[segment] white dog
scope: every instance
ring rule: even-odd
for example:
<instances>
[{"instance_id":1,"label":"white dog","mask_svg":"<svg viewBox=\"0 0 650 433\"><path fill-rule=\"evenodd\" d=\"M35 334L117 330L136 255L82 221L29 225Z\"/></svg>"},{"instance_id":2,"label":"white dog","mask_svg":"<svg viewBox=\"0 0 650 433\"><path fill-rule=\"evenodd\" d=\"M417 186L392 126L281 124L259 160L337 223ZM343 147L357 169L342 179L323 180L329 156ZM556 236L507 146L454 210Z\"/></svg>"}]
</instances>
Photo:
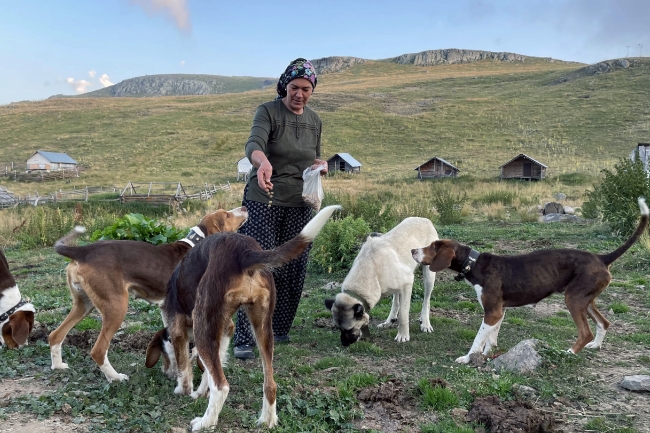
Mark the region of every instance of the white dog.
<instances>
[{"instance_id":1,"label":"white dog","mask_svg":"<svg viewBox=\"0 0 650 433\"><path fill-rule=\"evenodd\" d=\"M393 295L393 302L389 316L379 327L389 326L398 321L398 332L395 340L399 342L409 341L409 316L412 288L414 280L414 271L418 264L413 259L411 253L412 249L439 239L437 232L429 219L409 216L389 232L377 237L368 237L354 261L351 269L342 284L342 292L336 295L335 299L325 299L325 306L332 311L334 325L341 331L342 345L347 346L355 342L362 336L369 337L369 316L367 312L375 306L383 296ZM425 292L420 318L422 332L432 332L429 313L430 299L435 279L435 273L430 271L428 266L423 265L422 269Z\"/></svg>"}]
</instances>

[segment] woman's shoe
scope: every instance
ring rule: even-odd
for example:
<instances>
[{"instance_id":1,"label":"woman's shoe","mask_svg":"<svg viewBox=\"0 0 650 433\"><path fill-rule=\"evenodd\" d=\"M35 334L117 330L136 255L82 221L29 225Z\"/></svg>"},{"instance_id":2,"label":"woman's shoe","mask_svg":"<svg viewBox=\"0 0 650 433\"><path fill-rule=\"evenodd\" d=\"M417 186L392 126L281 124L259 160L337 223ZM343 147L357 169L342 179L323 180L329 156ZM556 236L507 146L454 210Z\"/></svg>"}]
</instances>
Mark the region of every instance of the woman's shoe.
<instances>
[{"instance_id":1,"label":"woman's shoe","mask_svg":"<svg viewBox=\"0 0 650 433\"><path fill-rule=\"evenodd\" d=\"M242 345L238 346L234 346L233 351L235 358L244 360L247 359L253 359L255 358L255 354L251 345Z\"/></svg>"},{"instance_id":2,"label":"woman's shoe","mask_svg":"<svg viewBox=\"0 0 650 433\"><path fill-rule=\"evenodd\" d=\"M282 336L274 336L274 341L277 343L288 343L290 342L290 338L289 335L286 335Z\"/></svg>"}]
</instances>

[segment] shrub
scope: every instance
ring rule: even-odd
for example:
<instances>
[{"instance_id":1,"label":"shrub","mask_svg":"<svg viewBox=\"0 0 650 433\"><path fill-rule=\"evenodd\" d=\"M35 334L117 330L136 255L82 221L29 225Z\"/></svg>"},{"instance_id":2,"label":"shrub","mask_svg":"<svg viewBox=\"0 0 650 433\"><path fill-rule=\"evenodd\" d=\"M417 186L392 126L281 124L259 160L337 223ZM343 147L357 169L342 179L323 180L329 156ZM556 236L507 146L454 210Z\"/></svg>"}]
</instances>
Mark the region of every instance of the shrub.
<instances>
[{"instance_id":1,"label":"shrub","mask_svg":"<svg viewBox=\"0 0 650 433\"><path fill-rule=\"evenodd\" d=\"M467 199L467 194L465 192L454 195L448 189L443 186L433 186L432 197L433 204L439 214L439 222L444 225L453 224L457 224L462 222L462 209Z\"/></svg>"},{"instance_id":2,"label":"shrub","mask_svg":"<svg viewBox=\"0 0 650 433\"><path fill-rule=\"evenodd\" d=\"M131 213L126 215L122 218L117 219L114 224L108 226L101 230L96 230L91 237L91 241L104 240L110 239L117 240L130 240L145 241L156 245L166 243L174 242L186 236L187 230L179 230L174 227L169 227L153 219L149 219L141 214L135 214Z\"/></svg>"},{"instance_id":3,"label":"shrub","mask_svg":"<svg viewBox=\"0 0 650 433\"><path fill-rule=\"evenodd\" d=\"M615 167L615 173L607 169L602 170L605 179L591 191L586 192L588 199L583 205L582 212L585 217L590 218L601 216L604 221L608 222L614 233L621 235L628 235L635 229L639 216L637 201L638 197L642 196L647 197L650 190L650 181L641 161L637 159L633 161L623 157Z\"/></svg>"},{"instance_id":4,"label":"shrub","mask_svg":"<svg viewBox=\"0 0 650 433\"><path fill-rule=\"evenodd\" d=\"M341 220L333 220L328 222L314 241L310 254L310 266L314 266L316 270L330 273L345 271L349 270L356 255L363 241L371 231L369 225L362 219L348 216Z\"/></svg>"},{"instance_id":5,"label":"shrub","mask_svg":"<svg viewBox=\"0 0 650 433\"><path fill-rule=\"evenodd\" d=\"M339 194L326 192L323 205L338 204L342 205L341 218L350 217L363 219L368 225L371 231L385 233L394 227L397 223L397 218L390 202L394 201L392 193L388 192L382 197L374 193L365 194L357 197L349 194Z\"/></svg>"}]
</instances>

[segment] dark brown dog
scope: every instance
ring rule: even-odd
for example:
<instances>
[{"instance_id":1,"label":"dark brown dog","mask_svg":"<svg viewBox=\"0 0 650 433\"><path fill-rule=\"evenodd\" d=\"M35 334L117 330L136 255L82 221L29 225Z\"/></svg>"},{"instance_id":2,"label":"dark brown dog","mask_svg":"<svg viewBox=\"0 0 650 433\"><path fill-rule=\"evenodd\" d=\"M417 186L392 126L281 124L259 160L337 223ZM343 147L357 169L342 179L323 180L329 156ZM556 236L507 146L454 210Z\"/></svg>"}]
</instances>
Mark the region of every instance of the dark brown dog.
<instances>
[{"instance_id":1,"label":"dark brown dog","mask_svg":"<svg viewBox=\"0 0 650 433\"><path fill-rule=\"evenodd\" d=\"M81 230L77 229L55 243L55 250L60 254L73 260L66 269L68 283L73 301L72 309L60 326L48 336L51 350L52 369L65 369L69 366L62 362L61 344L69 331L96 307L102 314L102 329L90 353L109 382L127 380L128 376L116 372L107 358L109 343L123 322L128 307L129 293L150 303L161 304L167 295L167 283L175 267L190 250L194 244L204 237L217 233L235 231L249 218L245 206L230 211L218 210L205 216L186 238L173 243L155 246L146 242L122 240L112 241L100 241L84 246L67 246L67 242L76 237ZM162 322L166 323L165 315Z\"/></svg>"},{"instance_id":2,"label":"dark brown dog","mask_svg":"<svg viewBox=\"0 0 650 433\"><path fill-rule=\"evenodd\" d=\"M273 354L274 340L272 328L272 317L275 306L276 295L274 282L270 267L278 267L300 256L308 247L332 214L339 206L328 206L320 211L297 236L274 250L262 250L258 243L251 237L235 233L224 233L209 237L194 248L175 269L168 286L167 298L162 307L168 319L169 335L178 367L178 385L174 392L181 394L189 394L194 398L203 395L209 390L209 402L204 416L193 420L191 424L193 432L215 425L230 390L222 367L226 362L229 342L234 332L233 314L242 306L245 310L252 326L262 360L264 377L264 396L261 416L257 422L272 427L277 424L276 405L276 385L273 378ZM189 360L188 331L193 323L194 340L200 361L204 367L202 380L196 392L192 392L192 372ZM159 334L154 340L165 336Z\"/></svg>"},{"instance_id":3,"label":"dark brown dog","mask_svg":"<svg viewBox=\"0 0 650 433\"><path fill-rule=\"evenodd\" d=\"M3 252L0 249L0 345L5 344L8 348L13 349L27 344L29 335L33 328L35 308L32 304L22 298L19 290L14 278L9 269L8 262Z\"/></svg>"},{"instance_id":4,"label":"dark brown dog","mask_svg":"<svg viewBox=\"0 0 650 433\"><path fill-rule=\"evenodd\" d=\"M610 323L599 311L595 304L596 297L606 289L612 279L608 266L625 253L639 238L648 226L648 208L643 198L638 198L641 220L635 232L626 242L613 252L602 255L571 249L543 250L517 256L499 256L488 253L479 254L469 247L452 240L437 240L427 247L412 250L413 258L419 263L430 266L431 271L437 272L447 268L460 274L455 278L459 281L463 279L476 290L478 299L484 310L484 319L468 355L458 358L455 362L468 364L472 353L479 352L486 354L497 345L497 337L504 315L504 309L536 303L554 293L564 293L566 304L578 329L578 339L568 352L576 354L584 347L600 348ZM596 323L596 337L594 338L587 321L587 315Z\"/></svg>"}]
</instances>

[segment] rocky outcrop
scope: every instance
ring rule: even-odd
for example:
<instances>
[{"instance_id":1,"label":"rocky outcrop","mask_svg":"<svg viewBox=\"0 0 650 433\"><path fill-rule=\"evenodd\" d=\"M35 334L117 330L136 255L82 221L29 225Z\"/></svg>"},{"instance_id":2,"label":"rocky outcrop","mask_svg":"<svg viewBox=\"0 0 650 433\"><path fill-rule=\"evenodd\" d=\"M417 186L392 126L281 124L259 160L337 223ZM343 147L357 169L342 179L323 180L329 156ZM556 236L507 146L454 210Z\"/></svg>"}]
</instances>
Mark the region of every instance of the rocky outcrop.
<instances>
[{"instance_id":1,"label":"rocky outcrop","mask_svg":"<svg viewBox=\"0 0 650 433\"><path fill-rule=\"evenodd\" d=\"M510 62L524 62L527 57L519 54L504 52L494 52L475 50L453 49L442 49L440 50L429 50L418 53L404 54L395 58L384 59L384 61L400 64L411 64L417 66L429 66L441 64L448 64L469 63L481 60L492 59L492 60Z\"/></svg>"},{"instance_id":2,"label":"rocky outcrop","mask_svg":"<svg viewBox=\"0 0 650 433\"><path fill-rule=\"evenodd\" d=\"M150 75L128 79L107 88L81 95L83 97L145 97L219 94L242 92L266 87L275 84L275 80L269 78L249 77L230 77L211 75L164 74L160 75Z\"/></svg>"},{"instance_id":3,"label":"rocky outcrop","mask_svg":"<svg viewBox=\"0 0 650 433\"><path fill-rule=\"evenodd\" d=\"M630 68L639 67L644 64L635 59L613 59L589 65L567 74L553 81L550 85L555 85L571 81L579 78L600 75L618 71Z\"/></svg>"},{"instance_id":4,"label":"rocky outcrop","mask_svg":"<svg viewBox=\"0 0 650 433\"><path fill-rule=\"evenodd\" d=\"M324 74L342 71L358 64L366 62L368 60L354 57L336 56L317 59L311 61L318 74Z\"/></svg>"}]
</instances>

